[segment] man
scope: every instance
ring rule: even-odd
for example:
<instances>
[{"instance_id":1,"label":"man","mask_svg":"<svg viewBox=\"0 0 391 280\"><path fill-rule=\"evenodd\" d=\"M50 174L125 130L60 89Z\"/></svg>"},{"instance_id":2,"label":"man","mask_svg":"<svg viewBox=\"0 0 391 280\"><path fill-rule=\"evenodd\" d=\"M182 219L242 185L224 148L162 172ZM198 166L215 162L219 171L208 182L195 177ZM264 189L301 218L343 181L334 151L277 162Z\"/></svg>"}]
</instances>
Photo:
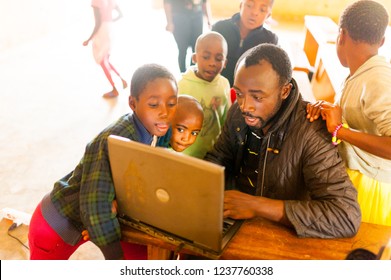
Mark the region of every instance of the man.
<instances>
[{"instance_id":1,"label":"man","mask_svg":"<svg viewBox=\"0 0 391 280\"><path fill-rule=\"evenodd\" d=\"M311 123L306 120L306 103L302 99L292 75L291 65L287 53L277 46L270 44L262 44L246 52L238 63L233 87L236 92L237 102L230 109L220 137L214 147L206 156L206 160L225 166L226 170L226 188L224 207L224 216L236 219L247 219L255 217L261 217L293 227L299 237L311 237L328 238L349 237L356 234L361 220L361 214L357 199L357 193L348 176L337 150L332 144L324 123L320 122Z\"/></svg>"},{"instance_id":2,"label":"man","mask_svg":"<svg viewBox=\"0 0 391 280\"><path fill-rule=\"evenodd\" d=\"M269 43L278 44L278 36L264 27L265 21L271 16L274 0L240 0L240 12L233 15L231 18L222 20L217 22L213 25L212 30L217 32L223 35L227 41L228 47L227 63L226 67L221 74L229 80L231 86L233 85L235 65L242 54L251 48L262 43Z\"/></svg>"}]
</instances>

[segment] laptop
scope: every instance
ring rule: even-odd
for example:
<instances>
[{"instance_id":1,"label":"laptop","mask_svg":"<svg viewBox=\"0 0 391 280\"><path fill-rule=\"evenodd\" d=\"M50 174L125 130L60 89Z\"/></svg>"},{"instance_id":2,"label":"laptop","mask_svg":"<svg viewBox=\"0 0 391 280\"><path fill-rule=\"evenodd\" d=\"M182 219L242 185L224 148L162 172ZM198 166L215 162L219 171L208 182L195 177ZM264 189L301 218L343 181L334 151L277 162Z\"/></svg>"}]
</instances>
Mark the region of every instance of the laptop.
<instances>
[{"instance_id":1,"label":"laptop","mask_svg":"<svg viewBox=\"0 0 391 280\"><path fill-rule=\"evenodd\" d=\"M111 170L116 194L118 218L121 223L125 224L170 243L178 246L178 251L182 248L189 249L197 254L214 259L219 258L228 243L240 227L243 221L223 218L224 176L224 167L161 147L153 147L118 136L110 135L108 139L108 147Z\"/></svg>"}]
</instances>

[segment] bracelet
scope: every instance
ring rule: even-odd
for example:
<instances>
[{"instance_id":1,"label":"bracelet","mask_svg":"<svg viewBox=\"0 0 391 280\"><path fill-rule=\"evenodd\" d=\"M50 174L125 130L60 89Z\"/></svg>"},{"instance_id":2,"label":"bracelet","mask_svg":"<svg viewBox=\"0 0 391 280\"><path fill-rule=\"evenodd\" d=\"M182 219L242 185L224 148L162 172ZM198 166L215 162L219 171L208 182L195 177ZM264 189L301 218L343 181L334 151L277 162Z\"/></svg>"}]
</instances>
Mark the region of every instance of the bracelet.
<instances>
[{"instance_id":1,"label":"bracelet","mask_svg":"<svg viewBox=\"0 0 391 280\"><path fill-rule=\"evenodd\" d=\"M342 127L346 128L350 127L345 123L342 123L338 125L335 129L332 135L332 144L336 146L337 145L341 142L341 140L337 138L337 134L338 132Z\"/></svg>"}]
</instances>

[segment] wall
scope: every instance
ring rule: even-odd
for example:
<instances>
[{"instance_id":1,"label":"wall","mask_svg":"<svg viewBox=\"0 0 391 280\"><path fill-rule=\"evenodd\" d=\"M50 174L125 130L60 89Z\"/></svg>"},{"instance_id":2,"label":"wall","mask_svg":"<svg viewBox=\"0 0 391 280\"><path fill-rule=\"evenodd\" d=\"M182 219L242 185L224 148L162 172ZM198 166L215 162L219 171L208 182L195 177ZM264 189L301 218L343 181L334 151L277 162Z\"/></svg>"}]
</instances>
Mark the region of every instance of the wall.
<instances>
[{"instance_id":1,"label":"wall","mask_svg":"<svg viewBox=\"0 0 391 280\"><path fill-rule=\"evenodd\" d=\"M273 18L278 21L292 21L303 22L304 15L308 14L315 15L322 15L331 17L334 21L338 22L339 15L348 4L355 2L354 0L325 0L321 1L311 0L275 0L273 10ZM210 0L211 5L214 17L228 17L239 10L239 6L240 0ZM384 5L391 15L391 0L377 0Z\"/></svg>"},{"instance_id":2,"label":"wall","mask_svg":"<svg viewBox=\"0 0 391 280\"><path fill-rule=\"evenodd\" d=\"M83 23L83 18L89 17L86 19L90 22L93 15L90 6L90 0L71 0L69 1L59 0L0 0L0 51L4 50L38 39L50 33L58 32L68 27L77 23Z\"/></svg>"}]
</instances>

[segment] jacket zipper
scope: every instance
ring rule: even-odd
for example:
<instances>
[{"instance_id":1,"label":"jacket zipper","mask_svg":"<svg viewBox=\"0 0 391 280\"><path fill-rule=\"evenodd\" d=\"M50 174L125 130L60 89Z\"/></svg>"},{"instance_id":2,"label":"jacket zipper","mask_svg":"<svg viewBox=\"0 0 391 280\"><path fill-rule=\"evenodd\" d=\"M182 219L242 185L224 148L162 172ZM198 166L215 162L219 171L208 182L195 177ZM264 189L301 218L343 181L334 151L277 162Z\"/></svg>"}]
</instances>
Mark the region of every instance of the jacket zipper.
<instances>
[{"instance_id":1,"label":"jacket zipper","mask_svg":"<svg viewBox=\"0 0 391 280\"><path fill-rule=\"evenodd\" d=\"M267 144L265 152L264 163L263 161L262 176L261 185L260 196L263 196L264 187L265 175L266 165L268 153L268 149L270 144L271 135L269 132L268 141L267 139Z\"/></svg>"}]
</instances>

